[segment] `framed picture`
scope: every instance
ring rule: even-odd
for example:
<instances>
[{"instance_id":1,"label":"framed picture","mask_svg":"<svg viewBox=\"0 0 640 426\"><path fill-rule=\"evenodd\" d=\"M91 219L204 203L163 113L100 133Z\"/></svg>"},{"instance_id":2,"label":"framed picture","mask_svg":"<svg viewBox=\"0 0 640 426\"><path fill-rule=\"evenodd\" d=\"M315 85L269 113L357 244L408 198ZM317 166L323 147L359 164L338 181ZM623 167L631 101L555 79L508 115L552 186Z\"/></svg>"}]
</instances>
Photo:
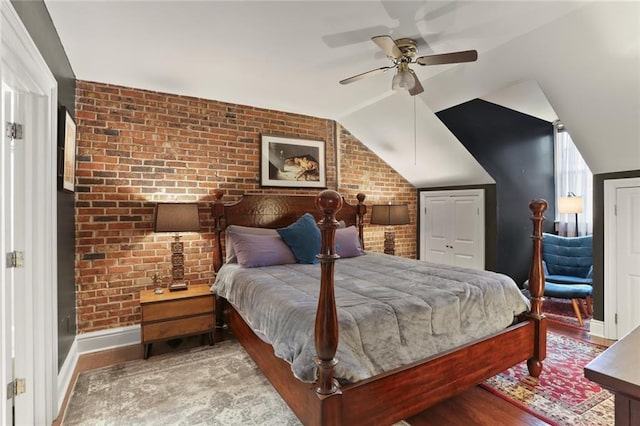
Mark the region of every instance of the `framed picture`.
<instances>
[{"instance_id":1,"label":"framed picture","mask_svg":"<svg viewBox=\"0 0 640 426\"><path fill-rule=\"evenodd\" d=\"M261 186L307 188L326 188L325 152L325 141L308 140L262 135L261 140L261 182Z\"/></svg>"},{"instance_id":2,"label":"framed picture","mask_svg":"<svg viewBox=\"0 0 640 426\"><path fill-rule=\"evenodd\" d=\"M60 107L58 122L58 173L59 187L64 190L73 192L74 190L76 159L76 124L68 110L64 107Z\"/></svg>"}]
</instances>

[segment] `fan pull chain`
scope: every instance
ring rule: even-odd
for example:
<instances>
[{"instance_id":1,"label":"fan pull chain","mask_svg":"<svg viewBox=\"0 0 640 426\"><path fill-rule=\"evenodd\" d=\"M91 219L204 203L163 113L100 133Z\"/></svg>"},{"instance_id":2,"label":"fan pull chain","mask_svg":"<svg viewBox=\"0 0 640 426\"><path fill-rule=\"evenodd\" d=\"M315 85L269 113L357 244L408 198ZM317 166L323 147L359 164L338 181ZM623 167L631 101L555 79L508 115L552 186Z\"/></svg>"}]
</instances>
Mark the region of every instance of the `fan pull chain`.
<instances>
[{"instance_id":1,"label":"fan pull chain","mask_svg":"<svg viewBox=\"0 0 640 426\"><path fill-rule=\"evenodd\" d=\"M417 165L417 143L416 141L417 137L416 110L416 96L413 96L414 122L414 166Z\"/></svg>"}]
</instances>

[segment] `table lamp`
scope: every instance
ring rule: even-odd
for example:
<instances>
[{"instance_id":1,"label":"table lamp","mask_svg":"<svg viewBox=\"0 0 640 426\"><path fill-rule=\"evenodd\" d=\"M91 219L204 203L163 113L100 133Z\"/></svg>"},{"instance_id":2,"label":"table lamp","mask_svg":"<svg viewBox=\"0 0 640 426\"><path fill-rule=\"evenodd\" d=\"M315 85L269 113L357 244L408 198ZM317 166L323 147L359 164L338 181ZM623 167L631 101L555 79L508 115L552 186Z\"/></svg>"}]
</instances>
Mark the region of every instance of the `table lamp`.
<instances>
[{"instance_id":1,"label":"table lamp","mask_svg":"<svg viewBox=\"0 0 640 426\"><path fill-rule=\"evenodd\" d=\"M384 225L388 227L385 231L384 248L384 253L394 255L395 253L395 233L393 229L393 225L405 225L410 223L408 208L406 204L390 204L378 205L373 205L372 208L371 224L378 225Z\"/></svg>"},{"instance_id":2,"label":"table lamp","mask_svg":"<svg viewBox=\"0 0 640 426\"><path fill-rule=\"evenodd\" d=\"M159 203L156 205L155 218L155 232L175 232L174 240L171 244L172 254L172 281L168 287L170 291L181 290L187 289L187 285L184 281L184 263L183 244L180 240L180 232L198 232L200 228L198 205L197 203Z\"/></svg>"}]
</instances>

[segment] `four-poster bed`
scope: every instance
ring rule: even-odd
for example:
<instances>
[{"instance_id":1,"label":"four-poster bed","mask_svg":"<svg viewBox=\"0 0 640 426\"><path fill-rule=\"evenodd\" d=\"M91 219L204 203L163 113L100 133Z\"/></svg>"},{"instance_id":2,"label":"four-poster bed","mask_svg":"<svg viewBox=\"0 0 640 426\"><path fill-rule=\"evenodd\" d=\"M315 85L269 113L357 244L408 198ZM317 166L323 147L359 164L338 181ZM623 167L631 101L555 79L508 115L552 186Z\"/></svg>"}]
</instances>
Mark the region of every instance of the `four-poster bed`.
<instances>
[{"instance_id":1,"label":"four-poster bed","mask_svg":"<svg viewBox=\"0 0 640 426\"><path fill-rule=\"evenodd\" d=\"M348 227L355 225L361 245L364 249L363 233L365 209L363 193L358 195L358 204L347 204L336 191L326 190L315 196L247 195L237 202L225 205L222 201L222 191L216 191L212 212L214 223L214 266L217 273L223 265L223 233L229 225L277 229L292 224L305 213L313 213L321 232L319 293L315 318L315 341L317 376L315 383L306 383L293 376L291 364L276 356L272 345L248 325L246 314L242 314L224 298L218 297L225 322L271 383L305 425L391 424L416 414L428 407L457 394L526 359L531 376L537 377L541 372L546 352L546 320L541 310L544 282L541 255L543 213L547 206L544 200L531 201L533 229L533 255L529 278L532 306L507 327L482 338L477 338L445 351L351 383L338 384L334 377L338 344L338 314L335 295L336 233L339 219Z\"/></svg>"}]
</instances>

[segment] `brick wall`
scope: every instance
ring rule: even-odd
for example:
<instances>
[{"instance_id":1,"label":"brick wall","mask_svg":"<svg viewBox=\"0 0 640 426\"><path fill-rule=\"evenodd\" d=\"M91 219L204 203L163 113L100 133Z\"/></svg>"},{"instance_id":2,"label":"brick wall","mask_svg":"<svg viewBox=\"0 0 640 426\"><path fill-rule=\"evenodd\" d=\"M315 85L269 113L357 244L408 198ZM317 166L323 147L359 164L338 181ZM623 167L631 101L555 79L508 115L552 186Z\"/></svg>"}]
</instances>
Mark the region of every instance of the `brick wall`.
<instances>
[{"instance_id":1,"label":"brick wall","mask_svg":"<svg viewBox=\"0 0 640 426\"><path fill-rule=\"evenodd\" d=\"M341 194L348 200L353 200L359 191L367 195L365 201L368 207L368 213L364 221L368 224L371 218L371 206L375 204L385 204L389 202L408 205L411 224L392 227L395 234L395 255L411 258L416 258L416 231L417 195L416 188L397 173L386 163L364 145L344 128L338 125L339 154L341 161L339 185ZM377 252L384 252L384 238L385 226L371 225L365 227L365 239L366 249Z\"/></svg>"},{"instance_id":2,"label":"brick wall","mask_svg":"<svg viewBox=\"0 0 640 426\"><path fill-rule=\"evenodd\" d=\"M153 232L154 203L161 201L199 202L202 232L183 234L185 257L185 279L192 283L211 283L213 276L211 223L208 206L213 188L223 189L226 201L236 199L245 192L266 193L317 194L318 189L264 189L260 187L259 176L260 134L267 134L325 141L327 188L337 189L352 203L358 191L366 193L368 203L393 200L409 203L413 225L397 227L396 254L415 257L415 189L345 130L340 129L340 183L336 171L336 124L331 120L214 101L82 81L78 81L76 94L77 148L76 203L76 277L78 328L80 333L140 323L138 299L140 290L154 287L152 277L157 274L167 283L170 273L170 243L172 236ZM367 250L382 251L383 231L382 227L366 227Z\"/></svg>"}]
</instances>

